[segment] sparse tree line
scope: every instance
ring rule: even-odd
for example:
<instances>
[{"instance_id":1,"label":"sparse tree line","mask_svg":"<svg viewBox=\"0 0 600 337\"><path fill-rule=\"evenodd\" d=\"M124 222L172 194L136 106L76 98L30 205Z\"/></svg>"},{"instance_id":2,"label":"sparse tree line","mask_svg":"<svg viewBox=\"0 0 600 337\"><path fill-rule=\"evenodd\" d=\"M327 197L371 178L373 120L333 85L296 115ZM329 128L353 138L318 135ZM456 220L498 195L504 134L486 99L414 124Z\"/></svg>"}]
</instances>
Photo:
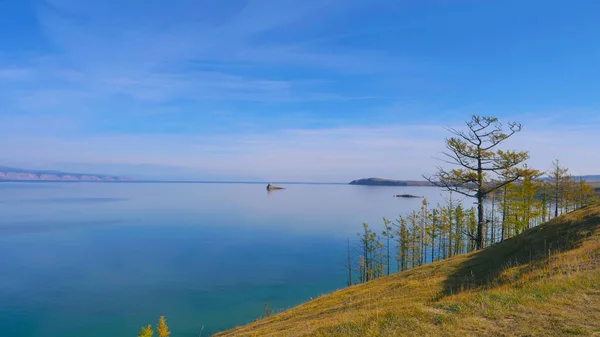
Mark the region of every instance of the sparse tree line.
<instances>
[{"instance_id":1,"label":"sparse tree line","mask_svg":"<svg viewBox=\"0 0 600 337\"><path fill-rule=\"evenodd\" d=\"M348 285L367 282L395 271L404 271L424 264L477 250L509 238L560 215L581 207L596 200L594 189L582 179L573 177L556 159L552 164L551 170L544 172L530 168L525 162L529 157L529 153L495 149L500 143L522 129L518 123L508 123L509 131L505 134L497 118L473 116L472 120L467 123L468 131L448 130L457 137L446 139L445 163L455 165L453 169L438 168L438 173L425 178L450 192L450 196L443 203L433 206L425 199L420 208L393 221L384 218L382 232L378 232L365 223L358 234L359 240L353 251L348 241ZM465 207L466 201L456 199L455 194L476 199L477 207Z\"/></svg>"}]
</instances>

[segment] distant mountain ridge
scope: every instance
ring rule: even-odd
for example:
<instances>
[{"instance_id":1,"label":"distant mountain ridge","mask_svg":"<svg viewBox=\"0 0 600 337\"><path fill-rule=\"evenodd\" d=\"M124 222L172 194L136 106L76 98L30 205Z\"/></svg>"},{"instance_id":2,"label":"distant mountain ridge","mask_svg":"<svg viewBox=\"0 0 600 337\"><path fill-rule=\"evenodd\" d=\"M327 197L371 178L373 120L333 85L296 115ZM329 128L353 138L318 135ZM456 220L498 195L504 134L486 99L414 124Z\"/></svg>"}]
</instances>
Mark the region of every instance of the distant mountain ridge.
<instances>
[{"instance_id":1,"label":"distant mountain ridge","mask_svg":"<svg viewBox=\"0 0 600 337\"><path fill-rule=\"evenodd\" d=\"M365 178L354 180L349 183L351 185L357 185L378 186L434 186L433 184L427 181L403 180L396 180L371 177L373 178Z\"/></svg>"},{"instance_id":2,"label":"distant mountain ridge","mask_svg":"<svg viewBox=\"0 0 600 337\"><path fill-rule=\"evenodd\" d=\"M34 170L6 167L0 166L0 181L131 181L131 178L108 175L89 174L81 173L71 173L52 170Z\"/></svg>"},{"instance_id":3,"label":"distant mountain ridge","mask_svg":"<svg viewBox=\"0 0 600 337\"><path fill-rule=\"evenodd\" d=\"M580 178L589 182L593 182L600 181L600 175L584 175L582 176L574 176L575 179L579 179Z\"/></svg>"}]
</instances>

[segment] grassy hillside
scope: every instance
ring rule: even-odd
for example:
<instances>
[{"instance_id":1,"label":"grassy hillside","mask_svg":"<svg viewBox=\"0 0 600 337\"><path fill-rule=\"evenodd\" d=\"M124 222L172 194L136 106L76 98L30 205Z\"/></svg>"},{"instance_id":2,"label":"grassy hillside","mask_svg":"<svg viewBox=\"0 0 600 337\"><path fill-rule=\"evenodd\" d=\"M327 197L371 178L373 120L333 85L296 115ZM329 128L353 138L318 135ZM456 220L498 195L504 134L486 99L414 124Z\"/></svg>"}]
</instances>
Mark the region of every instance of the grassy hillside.
<instances>
[{"instance_id":1,"label":"grassy hillside","mask_svg":"<svg viewBox=\"0 0 600 337\"><path fill-rule=\"evenodd\" d=\"M481 251L459 256L325 295L292 309L222 333L216 336L453 336L543 336L600 335L600 204L596 204L555 219L548 223Z\"/></svg>"}]
</instances>

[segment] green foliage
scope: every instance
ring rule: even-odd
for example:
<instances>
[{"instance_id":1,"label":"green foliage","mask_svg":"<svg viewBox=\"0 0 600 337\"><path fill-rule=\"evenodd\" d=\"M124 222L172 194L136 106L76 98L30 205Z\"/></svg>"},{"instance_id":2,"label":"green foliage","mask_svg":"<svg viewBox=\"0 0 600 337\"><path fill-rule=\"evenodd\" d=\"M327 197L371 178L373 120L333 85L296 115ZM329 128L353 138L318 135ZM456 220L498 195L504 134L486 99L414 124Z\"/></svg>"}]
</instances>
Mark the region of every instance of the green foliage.
<instances>
[{"instance_id":1,"label":"green foliage","mask_svg":"<svg viewBox=\"0 0 600 337\"><path fill-rule=\"evenodd\" d=\"M148 327L142 327L140 332L138 333L138 337L153 337L154 331L153 332L152 327L150 324L146 326Z\"/></svg>"},{"instance_id":2,"label":"green foliage","mask_svg":"<svg viewBox=\"0 0 600 337\"><path fill-rule=\"evenodd\" d=\"M395 228L396 248L397 253L396 258L398 267L398 271L403 271L408 269L408 258L409 240L407 224L405 217L400 216L398 220L394 224Z\"/></svg>"},{"instance_id":3,"label":"green foliage","mask_svg":"<svg viewBox=\"0 0 600 337\"><path fill-rule=\"evenodd\" d=\"M376 233L370 229L368 223L363 223L363 233L357 233L360 239L360 243L359 247L361 258L359 269L361 274L359 276L360 282L366 282L375 278L380 272L381 267L380 264L380 259L378 262L378 250L383 247L380 241L379 241Z\"/></svg>"},{"instance_id":4,"label":"green foliage","mask_svg":"<svg viewBox=\"0 0 600 337\"><path fill-rule=\"evenodd\" d=\"M265 303L264 306L264 312L263 317L268 317L272 315L273 313L272 307L271 309L268 304L269 303Z\"/></svg>"},{"instance_id":5,"label":"green foliage","mask_svg":"<svg viewBox=\"0 0 600 337\"><path fill-rule=\"evenodd\" d=\"M160 316L159 321L156 328L157 328L158 336L161 337L169 337L171 333L167 325L166 319L165 316ZM142 327L140 332L138 333L138 337L153 337L154 333L153 329L151 324L149 324L145 327Z\"/></svg>"},{"instance_id":6,"label":"green foliage","mask_svg":"<svg viewBox=\"0 0 600 337\"><path fill-rule=\"evenodd\" d=\"M393 221L384 218L381 238L367 224L363 222L363 232L359 233L360 241L360 257L358 262L359 284L390 274L390 256L395 256L398 271L404 271L430 262L437 261L476 250L479 227L478 211L475 207L465 208L462 203L454 201L452 194L444 203L431 209L427 199L423 200L420 208ZM550 198L559 195L558 208L562 212L568 212L595 201L594 189L584 181L577 181L563 177L556 178L561 182L557 190L553 182L540 179L542 172L524 165L520 170L518 179L505 185L491 195L486 202L492 205L492 211L487 214L487 221L484 222L482 239L485 245L490 245L522 233L549 220L552 214L549 210L557 204ZM561 168L561 172L569 171ZM392 239L396 244L391 244Z\"/></svg>"},{"instance_id":7,"label":"green foliage","mask_svg":"<svg viewBox=\"0 0 600 337\"><path fill-rule=\"evenodd\" d=\"M387 271L387 275L390 275L390 267L391 269L390 260L390 240L394 238L394 234L392 226L391 227L392 222L384 217L383 219L384 225L384 230L381 235L385 238L386 242L386 257L387 265L386 263Z\"/></svg>"},{"instance_id":8,"label":"green foliage","mask_svg":"<svg viewBox=\"0 0 600 337\"><path fill-rule=\"evenodd\" d=\"M159 320L159 322L157 326L157 329L159 337L169 337L171 333L169 330L169 329L166 322L165 316L161 316Z\"/></svg>"},{"instance_id":9,"label":"green foliage","mask_svg":"<svg viewBox=\"0 0 600 337\"><path fill-rule=\"evenodd\" d=\"M454 136L446 140L445 162L452 164L457 168L450 169L438 168L438 172L432 176L424 176L427 180L436 185L469 197L477 198L478 208L477 230L474 239L478 250L484 247L484 200L488 194L520 178L524 173L524 169L517 167L529 158L528 152L524 151L519 152L510 150L503 150L496 147L522 129L521 123L509 122L507 131L504 130L503 126L497 118L491 117L472 116L471 120L466 122L467 132L450 128L449 130Z\"/></svg>"}]
</instances>

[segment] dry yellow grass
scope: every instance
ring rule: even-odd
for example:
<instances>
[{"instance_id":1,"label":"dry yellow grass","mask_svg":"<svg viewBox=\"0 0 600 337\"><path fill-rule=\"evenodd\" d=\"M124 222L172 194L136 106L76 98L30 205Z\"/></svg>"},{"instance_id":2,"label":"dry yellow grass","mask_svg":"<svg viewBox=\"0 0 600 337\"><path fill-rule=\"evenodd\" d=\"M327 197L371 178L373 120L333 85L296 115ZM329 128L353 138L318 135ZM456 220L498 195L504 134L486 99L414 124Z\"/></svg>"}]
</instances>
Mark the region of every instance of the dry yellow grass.
<instances>
[{"instance_id":1,"label":"dry yellow grass","mask_svg":"<svg viewBox=\"0 0 600 337\"><path fill-rule=\"evenodd\" d=\"M595 204L558 218L515 237L481 251L430 264L368 283L347 288L321 297L289 310L216 335L221 337L232 336L537 336L600 335L600 218L600 204Z\"/></svg>"}]
</instances>

